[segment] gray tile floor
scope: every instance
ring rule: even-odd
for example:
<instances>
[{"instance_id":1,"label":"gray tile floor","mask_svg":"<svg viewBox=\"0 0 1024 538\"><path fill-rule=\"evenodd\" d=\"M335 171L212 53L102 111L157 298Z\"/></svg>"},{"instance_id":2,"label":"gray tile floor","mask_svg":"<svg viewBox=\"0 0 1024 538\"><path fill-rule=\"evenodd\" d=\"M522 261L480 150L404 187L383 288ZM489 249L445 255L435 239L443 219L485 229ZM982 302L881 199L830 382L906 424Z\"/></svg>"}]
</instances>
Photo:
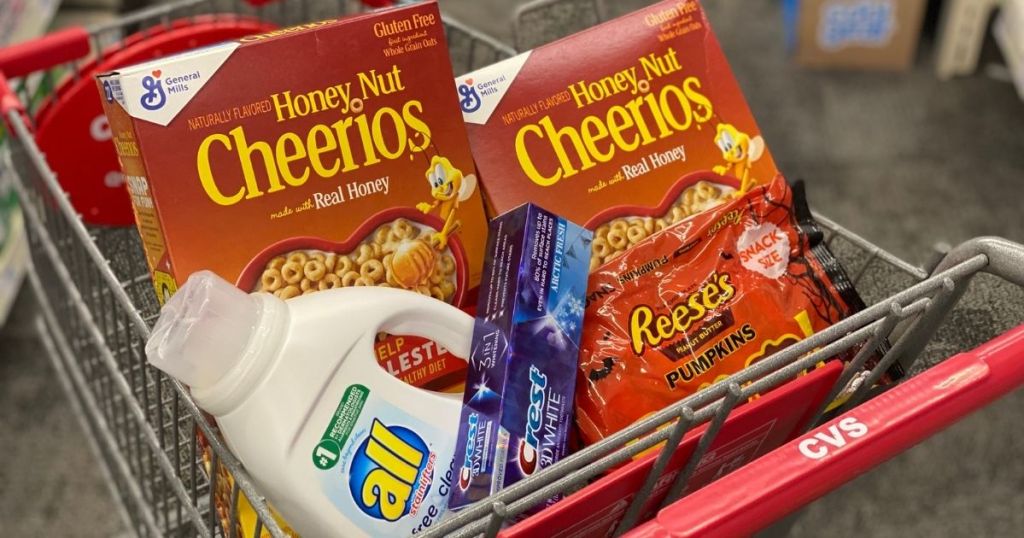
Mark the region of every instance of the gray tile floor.
<instances>
[{"instance_id":1,"label":"gray tile floor","mask_svg":"<svg viewBox=\"0 0 1024 538\"><path fill-rule=\"evenodd\" d=\"M16 316L0 334L0 451L5 456L0 473L0 536L112 536L121 532L122 527L94 456L88 447L68 402L54 378L43 349L29 329L32 310L26 293L17 307Z\"/></svg>"},{"instance_id":2,"label":"gray tile floor","mask_svg":"<svg viewBox=\"0 0 1024 538\"><path fill-rule=\"evenodd\" d=\"M1024 242L1024 219L1021 215L1024 162L1024 106L1009 85L979 75L943 83L935 81L925 54L911 72L894 74L808 72L787 63L781 37L777 0L706 0L709 15L778 163L788 176L807 178L812 202L820 211L911 261L924 261L935 242L955 243L976 235L995 234ZM793 536L1008 536L1024 534L1024 435L1017 426L1024 395L1020 391L809 507L793 528ZM0 471L0 536L108 536L120 532L120 524L93 460L39 349L28 337L26 326L30 309L23 305L14 324L0 335L0 452L6 456ZM940 336L930 358L945 356L1022 320L1021 296L981 281ZM509 22L515 3L502 0L442 0L442 8L506 41L512 38ZM613 12L622 12L645 1L608 1Z\"/></svg>"}]
</instances>

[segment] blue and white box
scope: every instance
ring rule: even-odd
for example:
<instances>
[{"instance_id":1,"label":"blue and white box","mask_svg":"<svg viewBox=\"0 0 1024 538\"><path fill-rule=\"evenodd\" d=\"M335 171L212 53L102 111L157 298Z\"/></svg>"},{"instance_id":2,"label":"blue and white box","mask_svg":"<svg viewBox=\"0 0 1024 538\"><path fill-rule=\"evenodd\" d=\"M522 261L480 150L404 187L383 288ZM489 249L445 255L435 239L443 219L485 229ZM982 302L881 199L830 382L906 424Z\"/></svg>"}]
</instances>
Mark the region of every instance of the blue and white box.
<instances>
[{"instance_id":1,"label":"blue and white box","mask_svg":"<svg viewBox=\"0 0 1024 538\"><path fill-rule=\"evenodd\" d=\"M481 286L462 416L457 442L454 466L459 473L448 505L453 509L465 507L554 463L566 454L572 419L574 393L592 238L592 232L531 204L525 204L494 219L490 224L486 258Z\"/></svg>"}]
</instances>

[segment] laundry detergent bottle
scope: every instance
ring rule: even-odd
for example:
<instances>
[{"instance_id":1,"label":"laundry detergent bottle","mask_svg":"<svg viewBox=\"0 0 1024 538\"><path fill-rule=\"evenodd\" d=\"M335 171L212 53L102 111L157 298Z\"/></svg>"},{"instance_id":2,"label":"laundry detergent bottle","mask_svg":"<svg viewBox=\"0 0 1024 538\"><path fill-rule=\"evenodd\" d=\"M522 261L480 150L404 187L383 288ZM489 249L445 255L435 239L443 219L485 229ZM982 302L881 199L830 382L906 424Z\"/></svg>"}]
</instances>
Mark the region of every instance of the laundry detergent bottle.
<instances>
[{"instance_id":1,"label":"laundry detergent bottle","mask_svg":"<svg viewBox=\"0 0 1024 538\"><path fill-rule=\"evenodd\" d=\"M413 292L377 287L358 287L329 290L284 301L269 294L246 294L210 272L195 273L164 307L146 348L150 363L188 385L197 404L215 417L227 444L283 518L304 537L407 536L436 524L445 512L453 474L452 463L462 398L412 387L383 370L376 361L374 343L379 331L431 338L458 357L468 357L474 318L451 305Z\"/></svg>"}]
</instances>

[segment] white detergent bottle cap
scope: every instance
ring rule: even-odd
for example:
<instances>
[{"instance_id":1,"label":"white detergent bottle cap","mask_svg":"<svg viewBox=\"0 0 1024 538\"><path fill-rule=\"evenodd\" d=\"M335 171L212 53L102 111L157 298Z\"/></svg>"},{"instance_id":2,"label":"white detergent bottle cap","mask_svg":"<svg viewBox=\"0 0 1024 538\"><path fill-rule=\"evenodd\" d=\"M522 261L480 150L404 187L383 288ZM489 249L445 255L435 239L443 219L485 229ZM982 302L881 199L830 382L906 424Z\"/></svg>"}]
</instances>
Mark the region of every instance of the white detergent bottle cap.
<instances>
[{"instance_id":1,"label":"white detergent bottle cap","mask_svg":"<svg viewBox=\"0 0 1024 538\"><path fill-rule=\"evenodd\" d=\"M259 323L261 308L259 299L245 293L210 271L200 271L191 275L187 281L163 307L159 318L146 345L146 355L152 365L193 388L200 389L213 386L240 360Z\"/></svg>"}]
</instances>

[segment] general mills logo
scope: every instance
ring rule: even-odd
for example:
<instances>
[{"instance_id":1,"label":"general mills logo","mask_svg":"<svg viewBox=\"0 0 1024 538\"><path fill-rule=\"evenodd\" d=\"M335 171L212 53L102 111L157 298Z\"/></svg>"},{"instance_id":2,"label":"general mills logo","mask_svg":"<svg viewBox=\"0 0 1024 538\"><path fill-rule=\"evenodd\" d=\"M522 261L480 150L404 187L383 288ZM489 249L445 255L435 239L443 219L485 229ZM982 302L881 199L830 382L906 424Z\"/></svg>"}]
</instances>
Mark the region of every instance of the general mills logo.
<instances>
[{"instance_id":1,"label":"general mills logo","mask_svg":"<svg viewBox=\"0 0 1024 538\"><path fill-rule=\"evenodd\" d=\"M481 106L482 102L475 88L474 88L472 79L467 79L463 84L459 84L457 90L461 97L460 104L462 111L466 113L471 113L477 111Z\"/></svg>"},{"instance_id":2,"label":"general mills logo","mask_svg":"<svg viewBox=\"0 0 1024 538\"><path fill-rule=\"evenodd\" d=\"M161 73L160 69L152 72L152 76L145 76L141 81L141 85L146 92L141 97L140 102L141 106L147 110L152 111L161 109L166 103L166 96L160 79Z\"/></svg>"},{"instance_id":3,"label":"general mills logo","mask_svg":"<svg viewBox=\"0 0 1024 538\"><path fill-rule=\"evenodd\" d=\"M109 103L113 102L114 98L113 90L112 90L110 82L108 80L104 80L102 86L103 86L104 96L107 102Z\"/></svg>"}]
</instances>

